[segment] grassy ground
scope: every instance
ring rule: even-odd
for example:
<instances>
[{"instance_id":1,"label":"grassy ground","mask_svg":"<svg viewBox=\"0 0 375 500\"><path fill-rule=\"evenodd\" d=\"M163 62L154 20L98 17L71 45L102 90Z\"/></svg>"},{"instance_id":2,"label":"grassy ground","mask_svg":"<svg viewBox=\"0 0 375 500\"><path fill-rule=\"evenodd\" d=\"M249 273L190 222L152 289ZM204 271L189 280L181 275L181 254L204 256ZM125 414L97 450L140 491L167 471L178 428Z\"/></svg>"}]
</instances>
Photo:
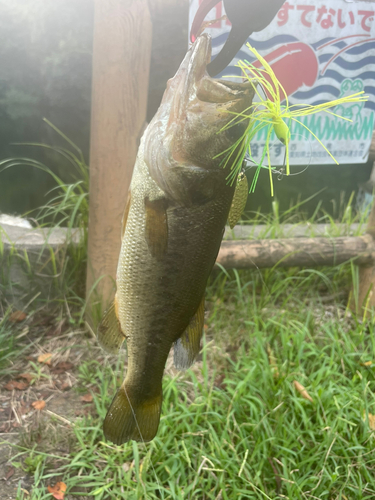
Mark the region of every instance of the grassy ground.
<instances>
[{"instance_id":1,"label":"grassy ground","mask_svg":"<svg viewBox=\"0 0 375 500\"><path fill-rule=\"evenodd\" d=\"M356 319L345 309L353 275L350 263L334 269L306 270L290 269L213 275L207 292L206 323L202 354L191 370L179 374L168 361L164 383L163 411L158 434L153 443L116 446L104 440L101 425L112 397L123 376L125 353L118 358L105 356L89 333L72 329L63 316L55 318L37 312L17 324L4 312L0 325L2 351L0 404L1 474L4 478L2 498L40 500L53 498L46 488L62 480L67 486L65 499L235 499L308 499L347 500L375 498L375 462L373 450L375 443L375 371L373 321ZM25 381L23 391L8 385L11 381ZM49 365L40 361L42 353L53 354ZM36 401L46 401L45 409L37 410L31 405ZM304 386L312 401L297 389L295 381Z\"/></svg>"}]
</instances>

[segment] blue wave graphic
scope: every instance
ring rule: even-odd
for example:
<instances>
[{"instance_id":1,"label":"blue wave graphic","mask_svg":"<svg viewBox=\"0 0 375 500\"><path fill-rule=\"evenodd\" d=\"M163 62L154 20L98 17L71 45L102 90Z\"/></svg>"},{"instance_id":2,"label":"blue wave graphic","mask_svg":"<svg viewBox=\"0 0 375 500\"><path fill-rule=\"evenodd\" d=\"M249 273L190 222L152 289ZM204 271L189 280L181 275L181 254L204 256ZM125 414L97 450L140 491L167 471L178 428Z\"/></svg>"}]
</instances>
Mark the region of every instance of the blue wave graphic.
<instances>
[{"instance_id":1,"label":"blue wave graphic","mask_svg":"<svg viewBox=\"0 0 375 500\"><path fill-rule=\"evenodd\" d=\"M375 41L370 41L372 42L364 42L363 44L353 47L344 52L350 55L356 55L361 54L367 51L368 50L375 49Z\"/></svg>"},{"instance_id":2,"label":"blue wave graphic","mask_svg":"<svg viewBox=\"0 0 375 500\"><path fill-rule=\"evenodd\" d=\"M332 56L333 55L327 54L323 54L318 57L319 63L323 63L328 61Z\"/></svg>"},{"instance_id":3,"label":"blue wave graphic","mask_svg":"<svg viewBox=\"0 0 375 500\"><path fill-rule=\"evenodd\" d=\"M346 47L348 44L343 41L342 41L332 44L333 46L339 48L337 49L342 49Z\"/></svg>"},{"instance_id":4,"label":"blue wave graphic","mask_svg":"<svg viewBox=\"0 0 375 500\"><path fill-rule=\"evenodd\" d=\"M325 44L335 39L335 37L327 37L329 38L320 39L322 40L318 41L311 45L314 49L316 52L320 46Z\"/></svg>"},{"instance_id":5,"label":"blue wave graphic","mask_svg":"<svg viewBox=\"0 0 375 500\"><path fill-rule=\"evenodd\" d=\"M373 71L367 71L355 77L364 80L369 79L373 79L374 81L374 86L375 84L375 72Z\"/></svg>"},{"instance_id":6,"label":"blue wave graphic","mask_svg":"<svg viewBox=\"0 0 375 500\"><path fill-rule=\"evenodd\" d=\"M330 69L328 69L325 73L324 75L319 74L319 79L324 78L331 78L341 83L347 76L337 72L337 71ZM357 79L361 79L363 80L370 79L374 79L375 81L375 72L371 71L366 71L354 77Z\"/></svg>"},{"instance_id":7,"label":"blue wave graphic","mask_svg":"<svg viewBox=\"0 0 375 500\"><path fill-rule=\"evenodd\" d=\"M375 49L375 41L371 42L369 42L350 48L346 51L342 53L343 57L345 54L354 55L359 55L363 54L368 51L371 50ZM319 61L323 62L328 60L336 54L338 52L333 52L331 53L326 53L322 55L319 56Z\"/></svg>"},{"instance_id":8,"label":"blue wave graphic","mask_svg":"<svg viewBox=\"0 0 375 500\"><path fill-rule=\"evenodd\" d=\"M329 37L321 40L310 45L314 48L315 52L316 51L323 45L328 44L328 43L333 41L332 46L336 47L340 49L351 44L352 43L350 38L348 41L341 40L334 43L335 37ZM366 43L365 40L364 43Z\"/></svg>"},{"instance_id":9,"label":"blue wave graphic","mask_svg":"<svg viewBox=\"0 0 375 500\"><path fill-rule=\"evenodd\" d=\"M230 32L227 32L212 38L212 47L216 47L224 44L228 37L229 33Z\"/></svg>"},{"instance_id":10,"label":"blue wave graphic","mask_svg":"<svg viewBox=\"0 0 375 500\"><path fill-rule=\"evenodd\" d=\"M351 71L359 69L366 65L371 64L375 64L375 56L371 55L364 58L358 61L352 62L347 61L340 56L336 58L333 62L333 63L346 70L350 70Z\"/></svg>"},{"instance_id":11,"label":"blue wave graphic","mask_svg":"<svg viewBox=\"0 0 375 500\"><path fill-rule=\"evenodd\" d=\"M343 75L334 70L328 69L323 76L319 72L319 75L318 80L322 78L331 78L334 80L339 82L340 83L347 77Z\"/></svg>"},{"instance_id":12,"label":"blue wave graphic","mask_svg":"<svg viewBox=\"0 0 375 500\"><path fill-rule=\"evenodd\" d=\"M369 109L375 111L375 103L370 101L366 102L364 107L365 109ZM311 106L316 106L320 104L326 103L327 102L326 98L325 100L320 99L310 103L309 101L309 104L313 105Z\"/></svg>"},{"instance_id":13,"label":"blue wave graphic","mask_svg":"<svg viewBox=\"0 0 375 500\"><path fill-rule=\"evenodd\" d=\"M346 54L355 55L359 55L359 53L357 54L350 54L349 50L343 53L334 60L333 62L337 63L337 61L343 61L345 65L346 64L351 64L349 65L357 64L358 66L356 69L362 65L369 64L374 64L375 62L375 53L373 56L372 54L367 56L364 53L369 51L369 49L365 50L367 51L360 52L365 55L364 56L363 58L352 62L346 60L345 57ZM335 53L327 53L320 56L318 56L319 62L322 63L326 62L336 55ZM375 49L375 43L373 48Z\"/></svg>"},{"instance_id":14,"label":"blue wave graphic","mask_svg":"<svg viewBox=\"0 0 375 500\"><path fill-rule=\"evenodd\" d=\"M322 85L315 87L310 90L306 91L298 91L293 94L293 97L297 99L306 100L306 101L324 92L333 95L336 99L340 94L340 90L330 85Z\"/></svg>"}]
</instances>

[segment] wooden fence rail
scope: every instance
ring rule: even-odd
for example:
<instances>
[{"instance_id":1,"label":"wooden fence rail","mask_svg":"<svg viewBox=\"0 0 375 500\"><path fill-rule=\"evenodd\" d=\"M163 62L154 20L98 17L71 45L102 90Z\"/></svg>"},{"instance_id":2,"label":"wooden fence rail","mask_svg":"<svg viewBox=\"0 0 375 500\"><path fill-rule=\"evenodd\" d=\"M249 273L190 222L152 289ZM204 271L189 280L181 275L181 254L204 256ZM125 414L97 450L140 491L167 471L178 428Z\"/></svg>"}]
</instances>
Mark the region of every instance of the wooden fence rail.
<instances>
[{"instance_id":1,"label":"wooden fence rail","mask_svg":"<svg viewBox=\"0 0 375 500\"><path fill-rule=\"evenodd\" d=\"M216 262L227 269L235 268L239 269L254 268L289 267L300 266L304 267L333 266L354 259L356 265L372 265L375 261L375 243L372 237L368 234L357 237L342 237L328 238L324 237L308 238L302 237L298 238L276 239L223 241Z\"/></svg>"}]
</instances>

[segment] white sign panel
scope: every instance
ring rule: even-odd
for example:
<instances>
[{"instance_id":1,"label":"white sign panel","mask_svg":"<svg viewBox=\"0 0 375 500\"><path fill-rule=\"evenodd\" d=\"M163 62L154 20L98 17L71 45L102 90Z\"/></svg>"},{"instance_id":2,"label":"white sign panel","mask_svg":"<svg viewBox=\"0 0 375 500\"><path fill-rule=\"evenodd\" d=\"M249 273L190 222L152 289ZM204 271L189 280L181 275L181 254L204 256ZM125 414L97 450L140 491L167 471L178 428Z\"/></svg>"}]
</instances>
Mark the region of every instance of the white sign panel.
<instances>
[{"instance_id":1,"label":"white sign panel","mask_svg":"<svg viewBox=\"0 0 375 500\"><path fill-rule=\"evenodd\" d=\"M284 4L271 24L261 32L252 34L248 41L268 62L286 91L290 105L315 105L364 90L369 99L367 103L341 105L331 110L353 121L349 122L325 113L307 116L300 119L325 145L341 164L363 163L367 161L374 124L375 100L375 4L368 1L326 0L322 2L311 0L289 0ZM290 163L295 165L314 164L330 164L334 163L328 154L303 126L293 122L291 126ZM212 35L213 57L222 49L231 27L228 20L221 19L205 30ZM250 62L256 62L245 45L231 64L220 76L240 75L242 71L234 66L239 59L246 59ZM284 161L284 148L274 136L271 141L271 161L274 166L282 165ZM252 143L252 154L255 160L260 160L266 137L265 128ZM206 19L220 19L225 13L220 1ZM199 6L199 0L192 0L190 6L190 26Z\"/></svg>"}]
</instances>

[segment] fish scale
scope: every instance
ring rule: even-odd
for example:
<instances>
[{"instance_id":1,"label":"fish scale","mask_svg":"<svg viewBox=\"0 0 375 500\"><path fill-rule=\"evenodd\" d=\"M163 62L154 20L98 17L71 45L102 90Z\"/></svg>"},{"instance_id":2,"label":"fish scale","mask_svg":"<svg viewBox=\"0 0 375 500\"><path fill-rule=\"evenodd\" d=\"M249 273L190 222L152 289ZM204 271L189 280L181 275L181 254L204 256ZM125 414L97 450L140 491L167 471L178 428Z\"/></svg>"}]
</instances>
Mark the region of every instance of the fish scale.
<instances>
[{"instance_id":1,"label":"fish scale","mask_svg":"<svg viewBox=\"0 0 375 500\"><path fill-rule=\"evenodd\" d=\"M254 93L251 85L226 83L210 79L205 69L210 59L211 44L208 36L199 37L187 54L174 78L169 81L160 108L142 137L133 174L122 226L123 235L116 280L117 286L115 305L108 310L98 329L99 342L105 348L114 353L126 337L128 357L126 378L114 398L106 416L103 427L105 436L118 445L131 439L138 441L150 441L155 436L159 423L162 400L162 378L167 357L173 344L175 365L181 370L189 367L198 353L204 318L204 296L207 280L217 257L235 188L226 182L227 172L214 157L229 147L241 134L241 129L228 134L219 132L231 119L230 111L240 112L249 107Z\"/></svg>"}]
</instances>

